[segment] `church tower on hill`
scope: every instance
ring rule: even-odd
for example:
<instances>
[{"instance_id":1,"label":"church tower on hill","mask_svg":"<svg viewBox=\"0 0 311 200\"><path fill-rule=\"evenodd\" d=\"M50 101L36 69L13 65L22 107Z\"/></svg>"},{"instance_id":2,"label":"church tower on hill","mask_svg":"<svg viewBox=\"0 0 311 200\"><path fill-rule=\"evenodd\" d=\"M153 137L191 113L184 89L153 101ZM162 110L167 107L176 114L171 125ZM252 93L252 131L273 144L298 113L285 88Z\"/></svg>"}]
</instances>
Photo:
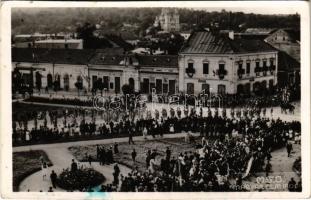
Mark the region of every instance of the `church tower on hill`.
<instances>
[{"instance_id":1,"label":"church tower on hill","mask_svg":"<svg viewBox=\"0 0 311 200\"><path fill-rule=\"evenodd\" d=\"M177 9L169 8L163 8L161 13L160 15L156 17L154 24L155 28L156 27L160 26L163 31L170 32L176 32L180 31L179 14Z\"/></svg>"}]
</instances>

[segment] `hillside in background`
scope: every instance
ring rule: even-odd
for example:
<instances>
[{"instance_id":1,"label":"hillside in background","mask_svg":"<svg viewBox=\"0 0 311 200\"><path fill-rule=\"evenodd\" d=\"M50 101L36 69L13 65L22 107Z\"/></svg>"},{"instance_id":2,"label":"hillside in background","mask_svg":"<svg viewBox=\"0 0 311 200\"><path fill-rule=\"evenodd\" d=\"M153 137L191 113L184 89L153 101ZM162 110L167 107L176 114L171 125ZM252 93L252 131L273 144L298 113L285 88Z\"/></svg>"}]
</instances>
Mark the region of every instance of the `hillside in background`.
<instances>
[{"instance_id":1,"label":"hillside in background","mask_svg":"<svg viewBox=\"0 0 311 200\"><path fill-rule=\"evenodd\" d=\"M108 34L119 34L123 31L129 31L138 36L144 33L147 28L152 25L156 16L160 14L162 8L27 8L16 8L12 10L12 34L26 34L38 32L45 33L70 32L75 32L78 26L88 22L92 24L99 24L102 31ZM220 28L225 29L232 29L238 31L247 28L254 27L277 28L284 27L295 28L299 28L300 18L299 14L291 15L274 15L246 14L242 12L230 12L223 10L220 12L210 12L188 9L179 9L180 21L183 30L190 30L197 26L207 27L210 23L215 22L219 23Z\"/></svg>"}]
</instances>

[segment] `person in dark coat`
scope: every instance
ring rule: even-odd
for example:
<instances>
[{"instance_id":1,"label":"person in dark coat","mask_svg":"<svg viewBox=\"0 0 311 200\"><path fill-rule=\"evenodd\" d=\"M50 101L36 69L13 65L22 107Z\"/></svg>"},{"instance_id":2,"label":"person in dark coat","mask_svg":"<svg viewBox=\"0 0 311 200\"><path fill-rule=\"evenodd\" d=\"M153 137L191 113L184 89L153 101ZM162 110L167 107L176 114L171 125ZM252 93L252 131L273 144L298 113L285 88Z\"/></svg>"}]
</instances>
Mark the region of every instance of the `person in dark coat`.
<instances>
[{"instance_id":1,"label":"person in dark coat","mask_svg":"<svg viewBox=\"0 0 311 200\"><path fill-rule=\"evenodd\" d=\"M291 143L289 141L286 146L287 152L288 153L288 157L290 157L290 152L291 154L292 148L293 148Z\"/></svg>"},{"instance_id":2,"label":"person in dark coat","mask_svg":"<svg viewBox=\"0 0 311 200\"><path fill-rule=\"evenodd\" d=\"M134 148L131 154L133 162L135 162L135 161L137 154L135 150Z\"/></svg>"},{"instance_id":3,"label":"person in dark coat","mask_svg":"<svg viewBox=\"0 0 311 200\"><path fill-rule=\"evenodd\" d=\"M129 144L134 144L133 137L132 133L130 131L129 133Z\"/></svg>"},{"instance_id":4,"label":"person in dark coat","mask_svg":"<svg viewBox=\"0 0 311 200\"><path fill-rule=\"evenodd\" d=\"M114 177L113 183L114 185L118 185L119 183L119 178L120 170L118 165L117 163L114 167L113 177Z\"/></svg>"},{"instance_id":5,"label":"person in dark coat","mask_svg":"<svg viewBox=\"0 0 311 200\"><path fill-rule=\"evenodd\" d=\"M57 175L53 169L52 172L50 175L50 177L52 184L53 187L56 188Z\"/></svg>"},{"instance_id":6,"label":"person in dark coat","mask_svg":"<svg viewBox=\"0 0 311 200\"><path fill-rule=\"evenodd\" d=\"M166 160L168 160L169 162L171 155L171 149L170 151L169 147L167 147L166 152Z\"/></svg>"},{"instance_id":7,"label":"person in dark coat","mask_svg":"<svg viewBox=\"0 0 311 200\"><path fill-rule=\"evenodd\" d=\"M119 153L118 146L118 144L116 143L114 143L114 153L117 154Z\"/></svg>"},{"instance_id":8,"label":"person in dark coat","mask_svg":"<svg viewBox=\"0 0 311 200\"><path fill-rule=\"evenodd\" d=\"M296 188L296 180L295 182L294 178L291 178L291 179L288 184L288 189L290 192L294 192L296 190L295 186Z\"/></svg>"},{"instance_id":9,"label":"person in dark coat","mask_svg":"<svg viewBox=\"0 0 311 200\"><path fill-rule=\"evenodd\" d=\"M73 172L77 171L77 163L73 160L75 159L72 159L71 170Z\"/></svg>"},{"instance_id":10,"label":"person in dark coat","mask_svg":"<svg viewBox=\"0 0 311 200\"><path fill-rule=\"evenodd\" d=\"M271 171L272 166L269 161L268 161L265 168L266 176L268 176L270 171Z\"/></svg>"}]
</instances>

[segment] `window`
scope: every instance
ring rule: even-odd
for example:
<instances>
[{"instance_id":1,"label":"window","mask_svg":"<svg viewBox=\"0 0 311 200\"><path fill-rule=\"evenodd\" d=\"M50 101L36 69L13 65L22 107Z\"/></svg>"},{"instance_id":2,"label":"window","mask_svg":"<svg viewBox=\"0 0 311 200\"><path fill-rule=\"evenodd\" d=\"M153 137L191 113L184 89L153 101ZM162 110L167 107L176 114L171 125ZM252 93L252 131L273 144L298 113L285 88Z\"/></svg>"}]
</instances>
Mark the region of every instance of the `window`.
<instances>
[{"instance_id":1,"label":"window","mask_svg":"<svg viewBox=\"0 0 311 200\"><path fill-rule=\"evenodd\" d=\"M168 93L168 84L163 84L163 93Z\"/></svg>"},{"instance_id":2,"label":"window","mask_svg":"<svg viewBox=\"0 0 311 200\"><path fill-rule=\"evenodd\" d=\"M260 62L258 61L256 61L256 67L259 68L260 66Z\"/></svg>"},{"instance_id":3,"label":"window","mask_svg":"<svg viewBox=\"0 0 311 200\"><path fill-rule=\"evenodd\" d=\"M259 76L261 71L260 64L259 60L256 60L256 66L254 70L256 74L256 76Z\"/></svg>"},{"instance_id":4,"label":"window","mask_svg":"<svg viewBox=\"0 0 311 200\"><path fill-rule=\"evenodd\" d=\"M245 70L243 68L243 61L239 61L238 64L238 72L237 70L238 74L240 71L241 74L245 74Z\"/></svg>"},{"instance_id":5,"label":"window","mask_svg":"<svg viewBox=\"0 0 311 200\"><path fill-rule=\"evenodd\" d=\"M270 58L270 66L273 66L274 64L274 59L272 58Z\"/></svg>"},{"instance_id":6,"label":"window","mask_svg":"<svg viewBox=\"0 0 311 200\"><path fill-rule=\"evenodd\" d=\"M188 64L188 68L193 68L194 64L193 66L193 62L189 62Z\"/></svg>"},{"instance_id":7,"label":"window","mask_svg":"<svg viewBox=\"0 0 311 200\"><path fill-rule=\"evenodd\" d=\"M162 94L163 91L162 90L163 86L162 88L163 84L162 86L162 79L156 79L156 90L157 94Z\"/></svg>"},{"instance_id":8,"label":"window","mask_svg":"<svg viewBox=\"0 0 311 200\"><path fill-rule=\"evenodd\" d=\"M220 65L219 63L219 69L220 71L224 71L225 69L225 64L221 63Z\"/></svg>"},{"instance_id":9,"label":"window","mask_svg":"<svg viewBox=\"0 0 311 200\"><path fill-rule=\"evenodd\" d=\"M65 49L68 49L68 44L65 44Z\"/></svg>"},{"instance_id":10,"label":"window","mask_svg":"<svg viewBox=\"0 0 311 200\"><path fill-rule=\"evenodd\" d=\"M110 89L113 89L113 82L110 82Z\"/></svg>"},{"instance_id":11,"label":"window","mask_svg":"<svg viewBox=\"0 0 311 200\"><path fill-rule=\"evenodd\" d=\"M250 74L250 62L247 62L246 65L246 73L249 74Z\"/></svg>"},{"instance_id":12,"label":"window","mask_svg":"<svg viewBox=\"0 0 311 200\"><path fill-rule=\"evenodd\" d=\"M267 73L268 68L267 67L267 60L263 60L263 68L262 69L264 77Z\"/></svg>"},{"instance_id":13,"label":"window","mask_svg":"<svg viewBox=\"0 0 311 200\"><path fill-rule=\"evenodd\" d=\"M219 85L218 86L218 94L223 95L226 93L226 86L221 84Z\"/></svg>"},{"instance_id":14,"label":"window","mask_svg":"<svg viewBox=\"0 0 311 200\"><path fill-rule=\"evenodd\" d=\"M203 65L203 74L209 74L209 63L208 62L204 62Z\"/></svg>"}]
</instances>

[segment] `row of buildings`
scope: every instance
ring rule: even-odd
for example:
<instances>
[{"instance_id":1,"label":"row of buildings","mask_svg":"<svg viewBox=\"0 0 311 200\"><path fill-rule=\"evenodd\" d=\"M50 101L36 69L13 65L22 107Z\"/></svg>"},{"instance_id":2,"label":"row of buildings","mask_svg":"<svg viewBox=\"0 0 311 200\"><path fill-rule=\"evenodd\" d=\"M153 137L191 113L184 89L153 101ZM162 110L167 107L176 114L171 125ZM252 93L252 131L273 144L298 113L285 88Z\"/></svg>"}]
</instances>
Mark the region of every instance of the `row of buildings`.
<instances>
[{"instance_id":1,"label":"row of buildings","mask_svg":"<svg viewBox=\"0 0 311 200\"><path fill-rule=\"evenodd\" d=\"M98 50L76 49L25 48L12 48L12 64L14 72L19 71L22 75L24 83L33 86L40 80L42 87L53 87L55 81L61 90L75 90L77 81L81 83L86 90L91 90L97 82L102 82L107 91L115 93L122 93L121 89L124 84L129 84L136 92L149 93L154 87L157 93L172 94L179 92L184 92L190 94L197 94L203 90L215 93L225 94L248 93L262 91L266 89L272 89L277 85L281 87L300 81L300 64L294 59L290 59L287 53L281 53L275 48L263 40L236 38L233 32L224 35L217 32L207 31L193 32L180 51L178 55L142 55L124 52L124 50L119 48L102 49Z\"/></svg>"}]
</instances>

